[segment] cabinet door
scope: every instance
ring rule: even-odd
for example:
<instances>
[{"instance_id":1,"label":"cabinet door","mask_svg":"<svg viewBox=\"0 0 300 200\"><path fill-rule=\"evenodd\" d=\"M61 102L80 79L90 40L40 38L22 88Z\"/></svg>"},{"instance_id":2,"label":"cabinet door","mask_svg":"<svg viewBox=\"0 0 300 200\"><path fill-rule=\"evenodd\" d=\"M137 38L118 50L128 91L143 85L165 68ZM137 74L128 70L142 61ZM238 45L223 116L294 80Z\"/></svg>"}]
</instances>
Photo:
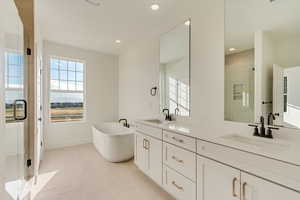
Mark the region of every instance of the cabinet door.
<instances>
[{"instance_id":1,"label":"cabinet door","mask_svg":"<svg viewBox=\"0 0 300 200\"><path fill-rule=\"evenodd\" d=\"M294 191L281 186L262 179L245 173L242 173L241 177L242 181L241 188L241 200L299 200L300 198L300 193L298 193Z\"/></svg>"},{"instance_id":2,"label":"cabinet door","mask_svg":"<svg viewBox=\"0 0 300 200\"><path fill-rule=\"evenodd\" d=\"M149 152L148 156L149 156L148 170L148 174L157 184L162 185L162 141L155 139L151 137L147 137L146 141L146 147Z\"/></svg>"},{"instance_id":3,"label":"cabinet door","mask_svg":"<svg viewBox=\"0 0 300 200\"><path fill-rule=\"evenodd\" d=\"M199 156L197 160L198 166L198 170L197 174L198 178L198 183L197 187L198 195L198 200L220 200L224 199L229 200L239 200L240 196L240 171L236 169L230 167L208 159L203 158Z\"/></svg>"},{"instance_id":4,"label":"cabinet door","mask_svg":"<svg viewBox=\"0 0 300 200\"><path fill-rule=\"evenodd\" d=\"M136 133L135 138L135 163L139 168L140 169L145 172L147 171L147 156L148 152L146 152L145 145L145 138L142 134Z\"/></svg>"}]
</instances>

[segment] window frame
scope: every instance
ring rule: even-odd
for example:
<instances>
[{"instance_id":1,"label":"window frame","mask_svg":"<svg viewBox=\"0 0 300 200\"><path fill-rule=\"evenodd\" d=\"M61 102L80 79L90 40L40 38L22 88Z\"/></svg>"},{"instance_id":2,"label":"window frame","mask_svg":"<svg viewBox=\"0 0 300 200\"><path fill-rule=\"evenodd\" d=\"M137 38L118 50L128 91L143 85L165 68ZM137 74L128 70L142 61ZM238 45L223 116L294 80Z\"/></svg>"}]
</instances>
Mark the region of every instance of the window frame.
<instances>
[{"instance_id":1,"label":"window frame","mask_svg":"<svg viewBox=\"0 0 300 200\"><path fill-rule=\"evenodd\" d=\"M48 99L47 97L48 103L47 101L48 107L47 105L48 111L48 119L51 124L75 124L86 123L87 110L86 97L86 72L87 72L86 67L86 61L84 60L67 57L54 55L49 55L48 58L48 63L47 72L48 72L47 76L48 82L47 80L48 86ZM55 89L51 89L51 59L55 59L74 62L78 62L83 64L83 90L81 91L63 90ZM76 94L83 94L83 117L81 120L75 121L67 121L53 122L51 119L51 92L71 93Z\"/></svg>"},{"instance_id":2,"label":"window frame","mask_svg":"<svg viewBox=\"0 0 300 200\"><path fill-rule=\"evenodd\" d=\"M4 96L5 102L4 100L5 112L5 124L16 124L23 123L23 121L12 121L10 122L6 120L6 92L9 91L15 91L22 92L23 94L23 98L24 100L26 95L25 92L25 56L23 52L24 51L14 49L6 48L4 48L4 85ZM7 81L8 76L9 77L6 71L7 59L8 61L7 54L9 54L10 53L19 54L22 56L23 56L22 71L23 78L22 87L20 88L18 88L8 87L9 78ZM7 88L6 86L7 83Z\"/></svg>"},{"instance_id":3,"label":"window frame","mask_svg":"<svg viewBox=\"0 0 300 200\"><path fill-rule=\"evenodd\" d=\"M181 108L185 110L185 111L189 113L188 117L190 114L190 110L191 109L186 107L179 103L179 90L180 92L179 85L180 83L184 83L183 82L173 77L169 77L168 82L168 91L167 102L170 109L170 101L176 104L179 109ZM176 100L174 100L174 99L170 97L170 78L174 80L175 82L175 87L174 85L176 92L175 96ZM188 98L185 103L187 103L190 108L190 97L189 95L190 93L190 88L187 84L188 88L187 89L187 93L186 93Z\"/></svg>"}]
</instances>

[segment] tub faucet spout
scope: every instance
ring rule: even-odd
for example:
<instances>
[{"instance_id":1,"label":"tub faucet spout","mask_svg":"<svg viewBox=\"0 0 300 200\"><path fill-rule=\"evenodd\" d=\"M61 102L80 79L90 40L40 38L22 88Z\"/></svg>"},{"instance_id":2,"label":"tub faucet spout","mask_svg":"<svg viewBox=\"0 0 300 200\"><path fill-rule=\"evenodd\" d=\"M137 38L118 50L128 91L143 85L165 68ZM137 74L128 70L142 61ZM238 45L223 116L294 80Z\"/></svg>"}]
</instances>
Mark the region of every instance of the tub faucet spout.
<instances>
[{"instance_id":1,"label":"tub faucet spout","mask_svg":"<svg viewBox=\"0 0 300 200\"><path fill-rule=\"evenodd\" d=\"M120 119L119 122L120 124L123 120L125 123L123 123L123 126L129 128L130 128L130 124L129 126L127 119Z\"/></svg>"}]
</instances>

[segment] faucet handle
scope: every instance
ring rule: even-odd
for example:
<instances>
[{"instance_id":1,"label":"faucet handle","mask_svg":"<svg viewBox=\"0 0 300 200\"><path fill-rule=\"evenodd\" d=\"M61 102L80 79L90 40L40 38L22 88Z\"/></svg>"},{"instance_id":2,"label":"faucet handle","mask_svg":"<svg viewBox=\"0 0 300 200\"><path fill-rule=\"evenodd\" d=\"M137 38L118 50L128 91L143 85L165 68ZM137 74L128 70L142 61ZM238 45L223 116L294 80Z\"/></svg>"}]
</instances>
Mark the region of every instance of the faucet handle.
<instances>
[{"instance_id":1,"label":"faucet handle","mask_svg":"<svg viewBox=\"0 0 300 200\"><path fill-rule=\"evenodd\" d=\"M273 137L272 130L279 130L279 128L270 126L269 125L266 137L272 139Z\"/></svg>"},{"instance_id":2,"label":"faucet handle","mask_svg":"<svg viewBox=\"0 0 300 200\"><path fill-rule=\"evenodd\" d=\"M253 136L260 136L259 132L258 125L254 124L250 124L248 126L250 127L254 127L254 131Z\"/></svg>"},{"instance_id":3,"label":"faucet handle","mask_svg":"<svg viewBox=\"0 0 300 200\"><path fill-rule=\"evenodd\" d=\"M260 117L260 122L263 127L265 123L265 120L263 116Z\"/></svg>"}]
</instances>

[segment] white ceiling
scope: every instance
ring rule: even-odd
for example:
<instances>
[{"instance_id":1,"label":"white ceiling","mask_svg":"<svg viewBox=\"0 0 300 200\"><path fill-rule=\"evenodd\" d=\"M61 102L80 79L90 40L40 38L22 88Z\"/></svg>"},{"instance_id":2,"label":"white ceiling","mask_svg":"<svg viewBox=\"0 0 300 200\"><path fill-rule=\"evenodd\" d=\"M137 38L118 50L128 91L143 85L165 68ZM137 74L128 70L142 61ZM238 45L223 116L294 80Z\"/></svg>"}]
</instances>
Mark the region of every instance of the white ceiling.
<instances>
[{"instance_id":1,"label":"white ceiling","mask_svg":"<svg viewBox=\"0 0 300 200\"><path fill-rule=\"evenodd\" d=\"M225 48L226 52L229 48L233 47L239 50L249 49L254 47L254 33L259 30L269 31L274 39L277 40L292 36L300 36L300 0L276 0L272 3L268 0L226 0L225 33Z\"/></svg>"},{"instance_id":2,"label":"white ceiling","mask_svg":"<svg viewBox=\"0 0 300 200\"><path fill-rule=\"evenodd\" d=\"M84 0L38 0L38 13L40 28L43 37L48 40L88 49L94 50L106 53L118 54L121 48L130 43L140 40L146 40L149 38L154 37L169 29L183 20L174 12L176 5L181 0L163 0L159 1L161 9L157 11L151 11L150 6L153 1L149 0L101 0L101 6L97 7L90 5ZM122 44L115 44L116 39L122 40Z\"/></svg>"}]
</instances>

